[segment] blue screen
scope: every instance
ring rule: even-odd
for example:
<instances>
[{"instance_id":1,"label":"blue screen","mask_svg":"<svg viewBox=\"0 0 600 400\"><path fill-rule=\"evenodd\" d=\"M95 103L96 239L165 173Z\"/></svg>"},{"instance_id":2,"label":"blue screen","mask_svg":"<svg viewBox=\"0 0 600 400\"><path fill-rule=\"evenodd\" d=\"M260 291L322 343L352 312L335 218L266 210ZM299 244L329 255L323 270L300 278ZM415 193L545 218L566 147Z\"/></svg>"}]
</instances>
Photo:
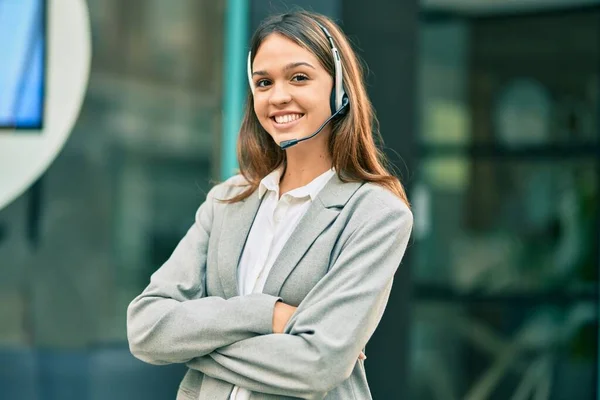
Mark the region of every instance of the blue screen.
<instances>
[{"instance_id":1,"label":"blue screen","mask_svg":"<svg viewBox=\"0 0 600 400\"><path fill-rule=\"evenodd\" d=\"M33 129L40 129L43 123L44 105L46 32L45 9L45 0L0 0L0 128Z\"/></svg>"}]
</instances>

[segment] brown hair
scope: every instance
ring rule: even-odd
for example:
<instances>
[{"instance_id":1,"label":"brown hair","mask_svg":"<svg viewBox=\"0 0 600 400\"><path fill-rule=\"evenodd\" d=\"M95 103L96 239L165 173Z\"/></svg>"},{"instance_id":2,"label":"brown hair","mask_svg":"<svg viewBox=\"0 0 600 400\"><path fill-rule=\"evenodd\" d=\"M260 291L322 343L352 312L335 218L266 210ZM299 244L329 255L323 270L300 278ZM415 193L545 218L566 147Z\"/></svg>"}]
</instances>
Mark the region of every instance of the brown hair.
<instances>
[{"instance_id":1,"label":"brown hair","mask_svg":"<svg viewBox=\"0 0 600 400\"><path fill-rule=\"evenodd\" d=\"M388 189L409 205L405 191L399 180L387 170L387 158L375 142L383 142L377 127L377 121L364 84L363 69L347 38L333 21L323 15L302 11L296 11L270 17L262 22L251 39L251 62L263 41L271 34L277 33L293 41L313 53L332 77L336 74L330 45L324 33L318 24L324 26L330 33L339 52L342 63L344 87L350 102L349 110L342 116L332 121L332 132L329 143L329 150L332 156L333 166L342 182L363 181L376 183ZM246 199L257 189L262 179L275 169L286 162L286 155L262 127L254 111L252 94L249 88L237 146L237 155L241 173L248 183L248 189L225 202L232 203Z\"/></svg>"}]
</instances>

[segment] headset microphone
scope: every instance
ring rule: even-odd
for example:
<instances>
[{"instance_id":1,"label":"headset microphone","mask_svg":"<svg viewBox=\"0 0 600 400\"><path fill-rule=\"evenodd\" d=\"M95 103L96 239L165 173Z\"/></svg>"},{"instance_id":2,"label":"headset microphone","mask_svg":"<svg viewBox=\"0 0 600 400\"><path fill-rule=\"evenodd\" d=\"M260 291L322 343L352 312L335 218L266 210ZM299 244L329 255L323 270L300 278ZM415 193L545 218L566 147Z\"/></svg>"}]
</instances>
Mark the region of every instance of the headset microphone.
<instances>
[{"instance_id":1,"label":"headset microphone","mask_svg":"<svg viewBox=\"0 0 600 400\"><path fill-rule=\"evenodd\" d=\"M308 140L314 137L322 131L322 130L331 120L344 111L348 104L347 98L345 97L341 107L322 124L314 133L307 137L300 139L294 139L282 141L279 145L282 150L289 148L303 141Z\"/></svg>"}]
</instances>

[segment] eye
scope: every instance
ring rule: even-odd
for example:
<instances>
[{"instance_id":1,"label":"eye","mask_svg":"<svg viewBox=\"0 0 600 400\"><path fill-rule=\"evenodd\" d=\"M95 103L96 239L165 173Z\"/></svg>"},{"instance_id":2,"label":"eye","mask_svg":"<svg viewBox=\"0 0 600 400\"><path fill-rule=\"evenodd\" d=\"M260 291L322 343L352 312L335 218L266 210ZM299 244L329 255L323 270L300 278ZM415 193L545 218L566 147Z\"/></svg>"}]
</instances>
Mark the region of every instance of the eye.
<instances>
[{"instance_id":1,"label":"eye","mask_svg":"<svg viewBox=\"0 0 600 400\"><path fill-rule=\"evenodd\" d=\"M264 88L265 87L269 84L270 84L270 81L267 79L260 79L260 80L256 82L256 87Z\"/></svg>"},{"instance_id":2,"label":"eye","mask_svg":"<svg viewBox=\"0 0 600 400\"><path fill-rule=\"evenodd\" d=\"M309 78L309 77L303 74L297 74L292 77L292 81L298 82L302 82L308 80Z\"/></svg>"}]
</instances>

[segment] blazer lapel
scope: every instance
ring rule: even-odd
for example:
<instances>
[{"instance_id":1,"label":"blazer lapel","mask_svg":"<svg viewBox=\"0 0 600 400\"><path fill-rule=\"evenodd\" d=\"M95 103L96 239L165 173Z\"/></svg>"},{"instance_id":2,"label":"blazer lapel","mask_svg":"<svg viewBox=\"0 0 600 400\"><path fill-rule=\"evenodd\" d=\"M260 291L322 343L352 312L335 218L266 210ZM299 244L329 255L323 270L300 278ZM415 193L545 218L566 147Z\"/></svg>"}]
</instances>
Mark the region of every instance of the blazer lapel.
<instances>
[{"instance_id":1,"label":"blazer lapel","mask_svg":"<svg viewBox=\"0 0 600 400\"><path fill-rule=\"evenodd\" d=\"M274 296L278 296L284 282L316 239L336 218L342 208L362 183L343 183L335 174L320 192L298 224L277 258L267 278L263 293Z\"/></svg>"},{"instance_id":2,"label":"blazer lapel","mask_svg":"<svg viewBox=\"0 0 600 400\"><path fill-rule=\"evenodd\" d=\"M224 206L225 212L224 219L221 228L218 250L218 266L219 276L226 298L230 298L239 295L239 289L237 283L237 270L240 259L245 243L261 202L257 191L242 201Z\"/></svg>"}]
</instances>

